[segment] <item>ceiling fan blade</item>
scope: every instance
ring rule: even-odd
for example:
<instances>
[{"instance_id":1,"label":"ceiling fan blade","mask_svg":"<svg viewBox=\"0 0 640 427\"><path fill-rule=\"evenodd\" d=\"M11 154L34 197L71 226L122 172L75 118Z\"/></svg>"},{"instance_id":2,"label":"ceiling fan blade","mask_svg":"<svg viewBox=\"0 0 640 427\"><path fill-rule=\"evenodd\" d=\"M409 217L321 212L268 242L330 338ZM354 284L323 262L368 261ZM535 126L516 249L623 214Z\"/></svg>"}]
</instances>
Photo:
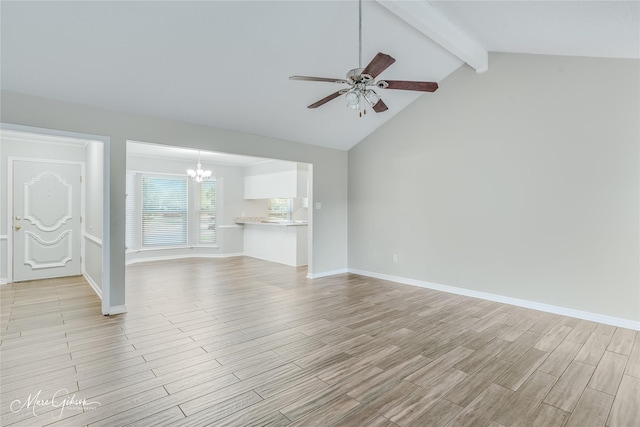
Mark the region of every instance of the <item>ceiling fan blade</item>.
<instances>
[{"instance_id":1,"label":"ceiling fan blade","mask_svg":"<svg viewBox=\"0 0 640 427\"><path fill-rule=\"evenodd\" d=\"M367 74L375 78L392 64L395 62L395 59L388 55L383 53L379 52L365 68L361 74Z\"/></svg>"},{"instance_id":2,"label":"ceiling fan blade","mask_svg":"<svg viewBox=\"0 0 640 427\"><path fill-rule=\"evenodd\" d=\"M336 98L341 95L341 91L338 91L308 106L307 108L316 108L323 105L328 102Z\"/></svg>"},{"instance_id":3,"label":"ceiling fan blade","mask_svg":"<svg viewBox=\"0 0 640 427\"><path fill-rule=\"evenodd\" d=\"M316 81L321 82L342 83L347 83L345 79L315 77L305 76L292 76L288 78L291 80Z\"/></svg>"},{"instance_id":4,"label":"ceiling fan blade","mask_svg":"<svg viewBox=\"0 0 640 427\"><path fill-rule=\"evenodd\" d=\"M373 107L374 111L378 113L388 110L388 108L386 104L380 99Z\"/></svg>"},{"instance_id":5,"label":"ceiling fan blade","mask_svg":"<svg viewBox=\"0 0 640 427\"><path fill-rule=\"evenodd\" d=\"M416 91L433 92L438 89L438 84L434 82L409 81L395 80L384 80L388 85L384 88L390 89L411 90Z\"/></svg>"}]
</instances>

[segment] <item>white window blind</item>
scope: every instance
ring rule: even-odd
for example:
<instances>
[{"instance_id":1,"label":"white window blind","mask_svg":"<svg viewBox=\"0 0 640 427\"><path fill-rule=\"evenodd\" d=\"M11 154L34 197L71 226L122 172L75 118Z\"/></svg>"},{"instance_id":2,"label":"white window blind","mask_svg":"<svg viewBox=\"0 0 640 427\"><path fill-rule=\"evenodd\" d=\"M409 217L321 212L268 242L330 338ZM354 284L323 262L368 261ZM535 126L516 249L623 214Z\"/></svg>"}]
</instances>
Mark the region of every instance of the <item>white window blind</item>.
<instances>
[{"instance_id":1,"label":"white window blind","mask_svg":"<svg viewBox=\"0 0 640 427\"><path fill-rule=\"evenodd\" d=\"M135 175L127 174L126 177L126 190L125 213L125 245L126 249L133 249L135 244L135 236L134 232L135 228L135 202L136 198L135 189Z\"/></svg>"},{"instance_id":2,"label":"white window blind","mask_svg":"<svg viewBox=\"0 0 640 427\"><path fill-rule=\"evenodd\" d=\"M178 246L187 244L187 179L179 177L162 177L142 176L142 246Z\"/></svg>"},{"instance_id":3,"label":"white window blind","mask_svg":"<svg viewBox=\"0 0 640 427\"><path fill-rule=\"evenodd\" d=\"M197 240L197 244L214 244L217 242L216 227L216 204L217 188L215 179L208 180L198 183L196 210L198 227Z\"/></svg>"}]
</instances>

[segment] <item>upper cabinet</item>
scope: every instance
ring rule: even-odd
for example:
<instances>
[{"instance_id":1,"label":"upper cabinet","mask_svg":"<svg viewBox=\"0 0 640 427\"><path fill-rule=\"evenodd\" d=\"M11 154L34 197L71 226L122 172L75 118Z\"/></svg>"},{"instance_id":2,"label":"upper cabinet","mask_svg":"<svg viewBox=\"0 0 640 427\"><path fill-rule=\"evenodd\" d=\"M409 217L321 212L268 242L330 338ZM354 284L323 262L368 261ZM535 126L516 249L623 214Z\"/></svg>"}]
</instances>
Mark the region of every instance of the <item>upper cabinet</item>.
<instances>
[{"instance_id":1,"label":"upper cabinet","mask_svg":"<svg viewBox=\"0 0 640 427\"><path fill-rule=\"evenodd\" d=\"M287 198L307 198L308 169L308 165L298 163L274 160L250 166L245 168L244 187L244 199Z\"/></svg>"}]
</instances>

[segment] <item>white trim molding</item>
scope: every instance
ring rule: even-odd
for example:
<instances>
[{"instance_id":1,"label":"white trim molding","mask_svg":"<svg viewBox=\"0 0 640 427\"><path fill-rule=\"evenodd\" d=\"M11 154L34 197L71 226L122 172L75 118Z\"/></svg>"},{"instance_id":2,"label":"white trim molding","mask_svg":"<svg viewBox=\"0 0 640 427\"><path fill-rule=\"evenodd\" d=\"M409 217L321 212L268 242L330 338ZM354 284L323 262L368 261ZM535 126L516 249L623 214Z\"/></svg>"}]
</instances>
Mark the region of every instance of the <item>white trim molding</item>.
<instances>
[{"instance_id":1,"label":"white trim molding","mask_svg":"<svg viewBox=\"0 0 640 427\"><path fill-rule=\"evenodd\" d=\"M531 309L556 314L577 318L624 328L636 330L640 331L640 322L606 315L547 304L505 296L440 284L385 274L355 269L349 269L350 273L425 288L502 303Z\"/></svg>"},{"instance_id":2,"label":"white trim molding","mask_svg":"<svg viewBox=\"0 0 640 427\"><path fill-rule=\"evenodd\" d=\"M143 262L148 262L161 261L181 259L196 258L228 258L233 257L244 256L244 253L230 253L228 254L195 254L173 255L150 257L137 258L130 260L126 260L125 264L128 265L135 264Z\"/></svg>"},{"instance_id":3,"label":"white trim molding","mask_svg":"<svg viewBox=\"0 0 640 427\"><path fill-rule=\"evenodd\" d=\"M93 278L92 278L86 271L82 274L85 279L90 285L91 287L101 300L102 300L102 291Z\"/></svg>"},{"instance_id":4,"label":"white trim molding","mask_svg":"<svg viewBox=\"0 0 640 427\"><path fill-rule=\"evenodd\" d=\"M0 285L4 285L8 283L9 283L9 279L6 277L2 277L4 278L0 278ZM6 235L0 235L0 241L7 241L8 244L8 236ZM8 251L8 248L7 249Z\"/></svg>"},{"instance_id":5,"label":"white trim molding","mask_svg":"<svg viewBox=\"0 0 640 427\"><path fill-rule=\"evenodd\" d=\"M332 276L341 274L345 274L350 272L347 268L343 269L328 271L316 273L308 273L306 277L309 279L314 279Z\"/></svg>"},{"instance_id":6,"label":"white trim molding","mask_svg":"<svg viewBox=\"0 0 640 427\"><path fill-rule=\"evenodd\" d=\"M0 285L4 285L9 283L9 279L7 277L3 277L1 278L0 279ZM8 237L7 235L0 235L0 241L6 241L8 246ZM4 266L4 268L8 268L8 266ZM8 247L6 248L8 252ZM2 267L1 265L0 268Z\"/></svg>"},{"instance_id":7,"label":"white trim molding","mask_svg":"<svg viewBox=\"0 0 640 427\"><path fill-rule=\"evenodd\" d=\"M96 244L100 246L102 246L102 239L99 238L93 235L88 233L84 233L83 236L85 239L91 241Z\"/></svg>"},{"instance_id":8,"label":"white trim molding","mask_svg":"<svg viewBox=\"0 0 640 427\"><path fill-rule=\"evenodd\" d=\"M114 315L126 313L127 311L126 305L121 305L119 306L114 306L110 307L109 312L105 315Z\"/></svg>"}]
</instances>

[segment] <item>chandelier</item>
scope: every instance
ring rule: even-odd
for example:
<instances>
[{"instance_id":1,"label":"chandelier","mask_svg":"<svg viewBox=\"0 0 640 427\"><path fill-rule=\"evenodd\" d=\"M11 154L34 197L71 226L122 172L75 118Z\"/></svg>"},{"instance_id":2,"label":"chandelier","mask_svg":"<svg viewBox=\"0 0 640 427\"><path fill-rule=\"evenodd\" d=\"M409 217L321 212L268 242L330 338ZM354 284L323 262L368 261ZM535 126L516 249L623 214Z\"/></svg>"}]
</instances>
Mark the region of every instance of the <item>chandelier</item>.
<instances>
[{"instance_id":1,"label":"chandelier","mask_svg":"<svg viewBox=\"0 0 640 427\"><path fill-rule=\"evenodd\" d=\"M203 170L200 159L200 149L198 152L198 161L196 169L187 169L187 175L195 181L200 182L207 180L211 177L213 171L209 170Z\"/></svg>"}]
</instances>

